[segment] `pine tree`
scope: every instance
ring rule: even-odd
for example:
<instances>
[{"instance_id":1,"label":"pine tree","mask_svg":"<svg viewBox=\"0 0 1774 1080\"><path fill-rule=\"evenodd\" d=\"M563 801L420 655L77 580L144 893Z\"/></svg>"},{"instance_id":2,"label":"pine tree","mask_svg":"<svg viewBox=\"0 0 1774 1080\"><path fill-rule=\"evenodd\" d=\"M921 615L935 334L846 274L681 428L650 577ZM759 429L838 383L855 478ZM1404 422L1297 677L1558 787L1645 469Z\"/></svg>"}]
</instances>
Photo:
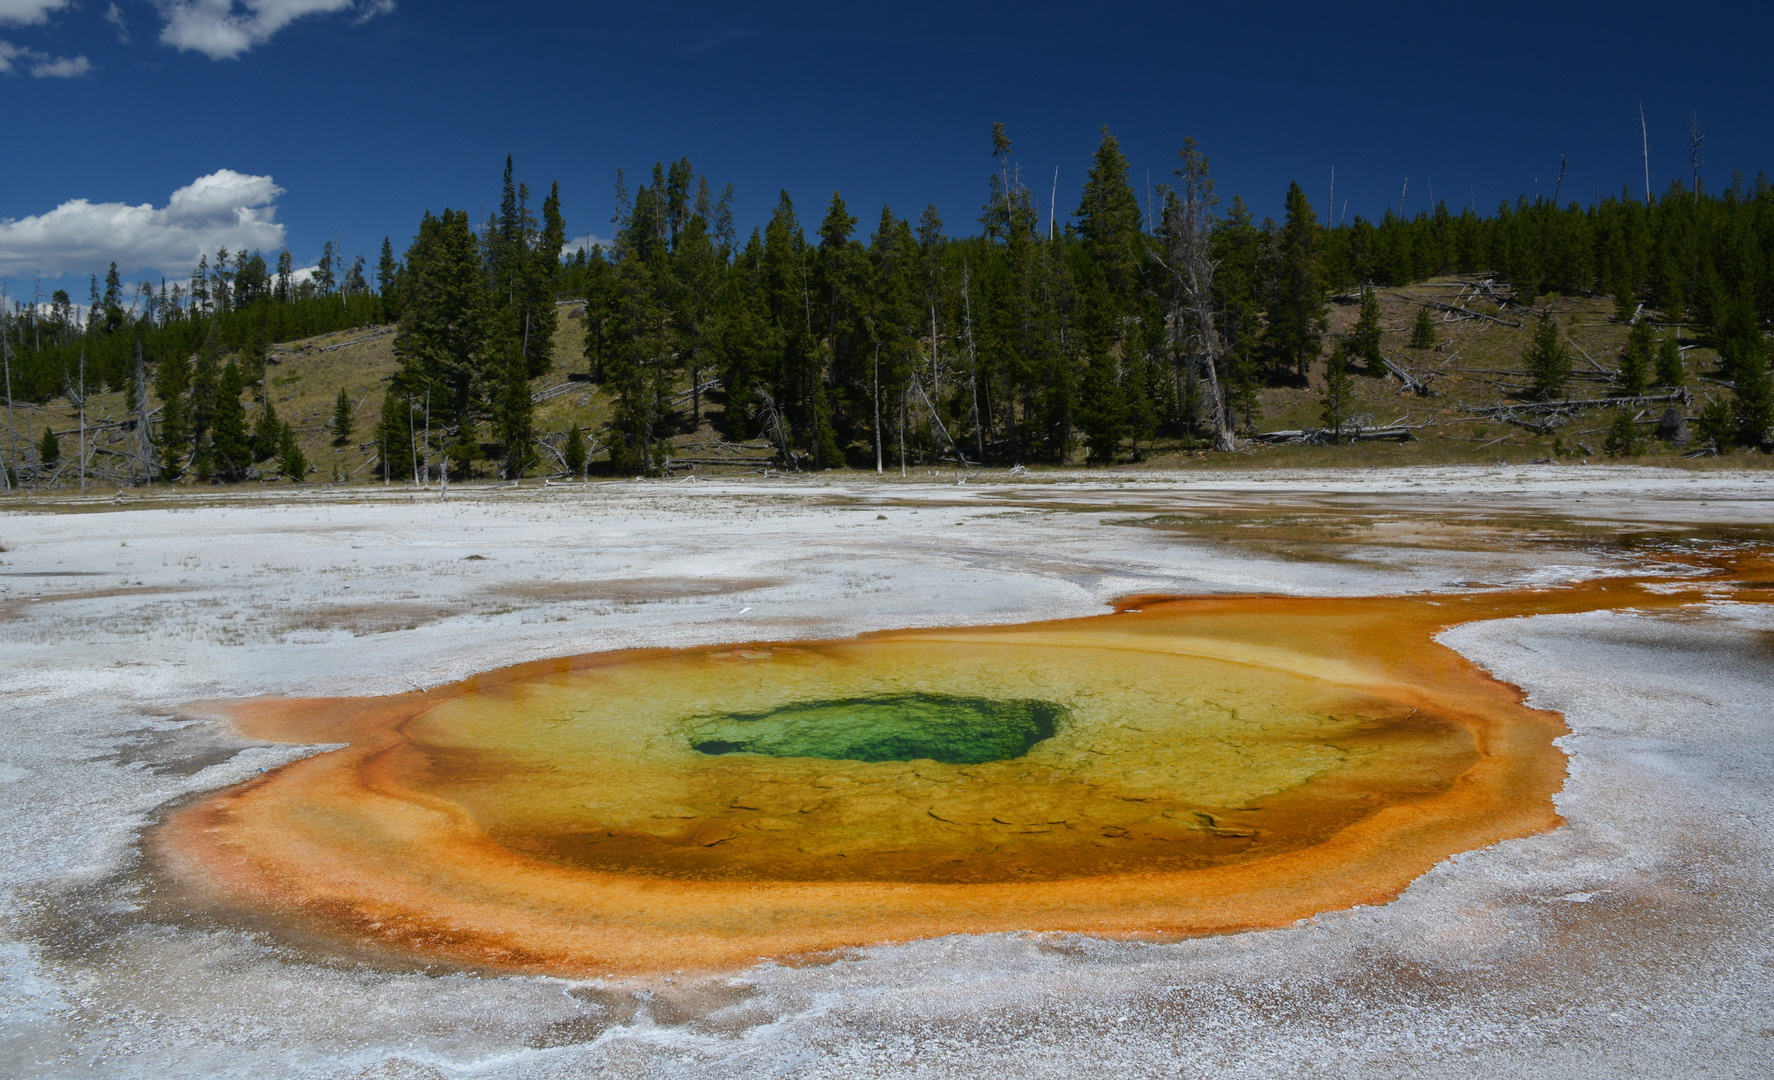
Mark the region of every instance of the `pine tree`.
<instances>
[{"instance_id":1,"label":"pine tree","mask_svg":"<svg viewBox=\"0 0 1774 1080\"><path fill-rule=\"evenodd\" d=\"M738 252L731 272L726 274L713 332L714 365L723 383L726 407L717 422L728 438L745 439L761 434L779 444L778 433L766 422L772 408L763 395L777 396L764 385L773 365L782 355L782 335L772 316L763 290L764 242L760 233L754 229L744 248ZM592 328L587 326L588 351Z\"/></svg>"},{"instance_id":2,"label":"pine tree","mask_svg":"<svg viewBox=\"0 0 1774 1080\"><path fill-rule=\"evenodd\" d=\"M322 254L316 266L312 280L320 295L329 298L334 293L338 278L338 269L341 258L333 241L329 240L323 244Z\"/></svg>"},{"instance_id":3,"label":"pine tree","mask_svg":"<svg viewBox=\"0 0 1774 1080\"><path fill-rule=\"evenodd\" d=\"M1348 372L1348 353L1345 343L1339 339L1334 345L1325 363L1325 387L1321 397L1321 418L1334 443L1343 441L1353 394L1353 381Z\"/></svg>"},{"instance_id":4,"label":"pine tree","mask_svg":"<svg viewBox=\"0 0 1774 1080\"><path fill-rule=\"evenodd\" d=\"M1650 380L1653 361L1653 337L1649 323L1641 321L1632 327L1626 344L1621 353L1617 378L1620 391L1630 396L1643 394Z\"/></svg>"},{"instance_id":5,"label":"pine tree","mask_svg":"<svg viewBox=\"0 0 1774 1080\"><path fill-rule=\"evenodd\" d=\"M528 359L528 376L533 379L547 373L553 365L553 342L558 322L554 296L560 274L561 252L566 240L557 182L552 185L549 196L544 200L541 229L537 237L530 263L527 285L525 354Z\"/></svg>"},{"instance_id":6,"label":"pine tree","mask_svg":"<svg viewBox=\"0 0 1774 1080\"><path fill-rule=\"evenodd\" d=\"M260 387L264 378L268 351L262 334L258 325L250 325L247 335L240 348L239 355L243 383L256 389Z\"/></svg>"},{"instance_id":7,"label":"pine tree","mask_svg":"<svg viewBox=\"0 0 1774 1080\"><path fill-rule=\"evenodd\" d=\"M1114 319L1108 286L1101 271L1092 263L1088 263L1078 287L1078 316L1075 328L1080 370L1077 391L1076 423L1085 440L1088 463L1106 465L1114 462L1127 433L1127 401L1122 385L1120 366L1114 354Z\"/></svg>"},{"instance_id":8,"label":"pine tree","mask_svg":"<svg viewBox=\"0 0 1774 1080\"><path fill-rule=\"evenodd\" d=\"M378 455L377 471L387 481L411 479L415 473L415 435L409 399L391 389L384 395L375 432Z\"/></svg>"},{"instance_id":9,"label":"pine tree","mask_svg":"<svg viewBox=\"0 0 1774 1080\"><path fill-rule=\"evenodd\" d=\"M1093 157L1079 206L1074 215L1087 252L1103 274L1109 300L1121 311L1130 303L1138 287L1139 272L1143 254L1141 235L1142 218L1138 200L1128 180L1129 164L1108 128L1103 127L1101 142Z\"/></svg>"},{"instance_id":10,"label":"pine tree","mask_svg":"<svg viewBox=\"0 0 1774 1080\"><path fill-rule=\"evenodd\" d=\"M247 433L241 396L245 388L242 372L232 359L225 365L217 382L210 441L213 466L216 475L224 481L233 482L244 479L252 463L252 449Z\"/></svg>"},{"instance_id":11,"label":"pine tree","mask_svg":"<svg viewBox=\"0 0 1774 1080\"><path fill-rule=\"evenodd\" d=\"M506 374L495 409L495 436L504 446L503 473L507 480L518 480L535 464L536 455L533 419L534 409L525 359L521 353L515 351L507 364Z\"/></svg>"},{"instance_id":12,"label":"pine tree","mask_svg":"<svg viewBox=\"0 0 1774 1080\"><path fill-rule=\"evenodd\" d=\"M158 437L163 479L172 482L182 477L191 454L191 433L187 397L190 379L190 367L183 350L174 345L171 351L158 362L154 377L154 391L161 403L161 419Z\"/></svg>"},{"instance_id":13,"label":"pine tree","mask_svg":"<svg viewBox=\"0 0 1774 1080\"><path fill-rule=\"evenodd\" d=\"M384 303L384 314L390 317L398 317L397 302L399 287L399 265L396 261L390 237L385 237L382 243L376 273L379 294Z\"/></svg>"},{"instance_id":14,"label":"pine tree","mask_svg":"<svg viewBox=\"0 0 1774 1080\"><path fill-rule=\"evenodd\" d=\"M859 218L849 213L840 192L835 191L819 230L820 242L814 256L812 285L816 295L814 333L818 336L819 363L811 374L814 384L811 448L817 468L836 468L844 464L844 456L837 436L833 410L843 403L827 387L859 384L869 333L866 300L869 291L868 272L871 265L860 243L852 237Z\"/></svg>"},{"instance_id":15,"label":"pine tree","mask_svg":"<svg viewBox=\"0 0 1774 1080\"><path fill-rule=\"evenodd\" d=\"M568 432L563 449L563 457L566 471L569 476L583 479L586 473L587 461L586 445L579 425L575 423Z\"/></svg>"},{"instance_id":16,"label":"pine tree","mask_svg":"<svg viewBox=\"0 0 1774 1080\"><path fill-rule=\"evenodd\" d=\"M298 483L304 482L308 469L308 464L292 428L284 424L281 429L278 456L278 467L281 474Z\"/></svg>"},{"instance_id":17,"label":"pine tree","mask_svg":"<svg viewBox=\"0 0 1774 1080\"><path fill-rule=\"evenodd\" d=\"M331 444L339 448L348 444L354 424L353 407L345 389L342 386L336 399L334 412L328 426L335 434Z\"/></svg>"},{"instance_id":18,"label":"pine tree","mask_svg":"<svg viewBox=\"0 0 1774 1080\"><path fill-rule=\"evenodd\" d=\"M674 383L684 327L673 318L677 300L666 221L663 168L656 170L658 183L635 191L632 208L616 241L617 259L610 303L608 342L601 357L603 385L615 397L610 424L611 464L619 470L650 471L663 461L666 394ZM804 296L798 287L795 296L798 303Z\"/></svg>"},{"instance_id":19,"label":"pine tree","mask_svg":"<svg viewBox=\"0 0 1774 1080\"><path fill-rule=\"evenodd\" d=\"M1361 359L1370 374L1383 372L1381 313L1377 295L1371 287L1364 287L1361 292L1360 316L1349 337L1349 349Z\"/></svg>"},{"instance_id":20,"label":"pine tree","mask_svg":"<svg viewBox=\"0 0 1774 1080\"><path fill-rule=\"evenodd\" d=\"M430 394L432 413L450 418L457 427L471 427L482 412L490 375L487 350L489 297L484 286L482 257L465 211L445 210L440 217L426 213L402 274L403 315L393 346L402 366L395 383L396 390L422 400Z\"/></svg>"},{"instance_id":21,"label":"pine tree","mask_svg":"<svg viewBox=\"0 0 1774 1080\"><path fill-rule=\"evenodd\" d=\"M266 399L255 427L250 438L250 445L253 463L265 461L275 456L280 448L283 426L278 417L274 406L270 400Z\"/></svg>"},{"instance_id":22,"label":"pine tree","mask_svg":"<svg viewBox=\"0 0 1774 1080\"><path fill-rule=\"evenodd\" d=\"M219 373L217 363L220 317L210 319L206 337L192 366L190 400L190 427L193 451L192 470L200 481L210 480L214 467L212 437Z\"/></svg>"},{"instance_id":23,"label":"pine tree","mask_svg":"<svg viewBox=\"0 0 1774 1080\"><path fill-rule=\"evenodd\" d=\"M1715 454L1727 448L1735 440L1737 425L1730 404L1720 398L1708 402L1700 411L1696 419L1695 427L1699 440L1707 444Z\"/></svg>"},{"instance_id":24,"label":"pine tree","mask_svg":"<svg viewBox=\"0 0 1774 1080\"><path fill-rule=\"evenodd\" d=\"M1643 451L1643 441L1631 409L1617 409L1614 414L1604 439L1603 450L1609 457L1625 457L1636 456Z\"/></svg>"},{"instance_id":25,"label":"pine tree","mask_svg":"<svg viewBox=\"0 0 1774 1080\"><path fill-rule=\"evenodd\" d=\"M1524 365L1531 379L1534 394L1541 399L1555 398L1563 391L1571 375L1572 365L1570 354L1563 344L1558 326L1549 312L1542 317L1535 328L1529 345L1523 355Z\"/></svg>"},{"instance_id":26,"label":"pine tree","mask_svg":"<svg viewBox=\"0 0 1774 1080\"><path fill-rule=\"evenodd\" d=\"M1277 239L1275 280L1268 307L1269 337L1277 359L1284 368L1291 366L1301 380L1321 350L1327 295L1320 258L1322 231L1309 202L1297 182L1290 185L1286 198L1286 219Z\"/></svg>"},{"instance_id":27,"label":"pine tree","mask_svg":"<svg viewBox=\"0 0 1774 1080\"><path fill-rule=\"evenodd\" d=\"M717 312L728 268L710 234L707 217L696 211L683 226L672 262L678 300L675 321L680 325L681 345L679 366L690 378L690 426L693 431L700 428L705 397L701 388L705 376L717 365L719 329Z\"/></svg>"},{"instance_id":28,"label":"pine tree","mask_svg":"<svg viewBox=\"0 0 1774 1080\"><path fill-rule=\"evenodd\" d=\"M475 475L475 463L483 458L483 451L471 428L459 428L455 434L455 438L442 449L452 475L462 480L472 479Z\"/></svg>"},{"instance_id":29,"label":"pine tree","mask_svg":"<svg viewBox=\"0 0 1774 1080\"><path fill-rule=\"evenodd\" d=\"M1218 311L1227 367L1224 380L1229 409L1243 417L1245 428L1253 428L1260 384L1260 358L1265 347L1262 297L1265 291L1262 266L1267 262L1266 235L1253 223L1251 215L1241 198L1234 196L1226 217L1215 224L1209 253L1214 261L1214 302Z\"/></svg>"},{"instance_id":30,"label":"pine tree","mask_svg":"<svg viewBox=\"0 0 1774 1080\"><path fill-rule=\"evenodd\" d=\"M1674 388L1685 384L1685 367L1679 344L1672 335L1659 341L1655 353L1656 378L1659 384Z\"/></svg>"},{"instance_id":31,"label":"pine tree","mask_svg":"<svg viewBox=\"0 0 1774 1080\"><path fill-rule=\"evenodd\" d=\"M53 466L59 462L61 453L59 441L54 431L46 425L42 438L37 445L39 463L44 466Z\"/></svg>"},{"instance_id":32,"label":"pine tree","mask_svg":"<svg viewBox=\"0 0 1774 1080\"><path fill-rule=\"evenodd\" d=\"M1424 307L1418 310L1413 326L1411 346L1416 349L1427 349L1435 347L1437 340L1435 321L1428 308Z\"/></svg>"},{"instance_id":33,"label":"pine tree","mask_svg":"<svg viewBox=\"0 0 1774 1080\"><path fill-rule=\"evenodd\" d=\"M1736 419L1738 439L1748 446L1760 446L1774 438L1774 375L1770 372L1768 347L1752 306L1745 301L1732 301L1720 306L1715 332L1718 343L1721 370L1733 383L1733 413Z\"/></svg>"}]
</instances>

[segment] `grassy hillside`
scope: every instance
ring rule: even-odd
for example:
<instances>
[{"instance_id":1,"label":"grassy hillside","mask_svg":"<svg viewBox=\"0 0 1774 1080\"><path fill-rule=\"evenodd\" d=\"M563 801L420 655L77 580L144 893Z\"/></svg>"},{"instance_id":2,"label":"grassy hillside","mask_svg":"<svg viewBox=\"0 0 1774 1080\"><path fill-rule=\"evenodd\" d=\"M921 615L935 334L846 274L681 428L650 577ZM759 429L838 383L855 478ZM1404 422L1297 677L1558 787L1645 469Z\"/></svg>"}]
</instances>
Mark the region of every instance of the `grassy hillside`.
<instances>
[{"instance_id":1,"label":"grassy hillside","mask_svg":"<svg viewBox=\"0 0 1774 1080\"><path fill-rule=\"evenodd\" d=\"M388 326L336 333L272 346L268 354L267 375L270 396L280 418L292 426L312 467L309 481L371 480L377 458L374 430L383 395L397 366L393 351L394 327ZM118 482L129 474L125 455L133 444L133 434L124 429L125 395L120 391L88 396L86 413L93 477L88 481ZM74 468L79 440L79 408L65 396L38 406L15 404L14 417L20 443L39 440L46 425L53 427L60 439L64 469L59 485L78 484ZM562 434L576 422L589 433L598 430L608 412L603 395L588 383L572 383L570 392L551 396L537 406L537 432ZM569 382L566 372L584 370L582 322L562 317L554 342L555 370L533 383L538 394ZM330 424L339 390L344 389L356 409L352 437L342 446L335 446ZM257 416L256 397L248 390L248 422ZM0 426L0 440L9 436Z\"/></svg>"},{"instance_id":2,"label":"grassy hillside","mask_svg":"<svg viewBox=\"0 0 1774 1080\"><path fill-rule=\"evenodd\" d=\"M1535 309L1474 298L1469 279L1446 278L1379 292L1386 356L1433 388L1432 397L1409 393L1395 377L1356 366L1351 414L1366 427L1404 421L1415 429L1411 441L1341 445L1271 445L1243 440L1238 455L1211 454L1181 440L1161 438L1138 449L1135 467L1186 467L1195 464L1305 467L1598 460L1612 410L1580 411L1554 433L1542 434L1470 413L1467 408L1499 405L1528 384L1521 359L1539 311L1550 309L1573 353L1572 397L1605 397L1628 332L1607 298L1547 298ZM280 416L292 425L313 468L309 481L375 481L373 429L384 391L396 367L391 326L278 343L270 352L269 391ZM555 370L534 381L537 432L557 449L572 424L596 438L610 412L604 391L568 375L583 372L583 322L564 304L554 343ZM124 428L124 394L115 392L89 396L86 413L92 477L89 484L126 481L132 434ZM672 439L679 469L716 472L765 468L771 455L762 443L742 448L722 443L708 421L719 409L706 403L702 424ZM1320 427L1323 369L1318 365L1305 386L1265 388L1258 396L1257 431ZM62 442L62 487L77 483L78 407L65 397L40 406L16 404L13 421L21 445L52 426ZM1659 335L1675 335L1684 350L1692 404L1675 407L1689 419L1724 389L1709 380L1718 358L1687 326L1658 326ZM1768 455L1740 450L1712 459L1649 437L1664 405L1640 411L1645 450L1631 461L1695 466L1767 464ZM1459 302L1480 318L1436 314L1436 346L1411 348L1411 326L1424 300ZM352 439L336 447L328 425L341 387L355 405ZM1331 334L1351 331L1359 314L1356 298L1343 297L1329 307ZM557 470L555 458L545 450L543 475ZM688 421L688 398L679 407Z\"/></svg>"},{"instance_id":3,"label":"grassy hillside","mask_svg":"<svg viewBox=\"0 0 1774 1080\"><path fill-rule=\"evenodd\" d=\"M1242 461L1269 466L1377 465L1599 460L1612 409L1582 410L1552 434L1540 434L1497 420L1472 416L1467 409L1509 403L1529 385L1522 358L1540 312L1550 310L1573 356L1573 375L1568 397L1605 397L1617 393L1607 376L1617 368L1630 326L1615 319L1612 299L1543 297L1533 308L1475 298L1470 279L1448 277L1400 288L1378 290L1385 356L1432 387L1433 396L1411 394L1396 377L1352 363L1355 388L1350 414L1366 426L1405 422L1416 428L1412 441L1336 446L1243 444ZM1257 431L1322 427L1323 366L1317 365L1305 387L1268 387L1259 393ZM1708 379L1717 367L1717 352L1699 342L1697 327L1658 325L1658 337L1674 335L1683 349L1692 404L1674 406L1690 421L1709 400L1729 393ZM1723 460L1740 467L1767 461L1767 455L1747 451L1728 452L1725 458L1687 458L1697 447L1677 448L1651 437L1664 404L1637 410L1645 451L1629 460L1660 464L1683 463L1698 467ZM1437 343L1433 348L1410 348L1412 325L1427 300L1466 307L1475 317L1454 316L1434 309ZM1232 464L1226 456L1168 448L1161 440L1146 459L1152 465L1173 465L1196 459ZM1348 295L1331 304L1329 318L1331 335L1350 333L1359 317L1359 299Z\"/></svg>"}]
</instances>

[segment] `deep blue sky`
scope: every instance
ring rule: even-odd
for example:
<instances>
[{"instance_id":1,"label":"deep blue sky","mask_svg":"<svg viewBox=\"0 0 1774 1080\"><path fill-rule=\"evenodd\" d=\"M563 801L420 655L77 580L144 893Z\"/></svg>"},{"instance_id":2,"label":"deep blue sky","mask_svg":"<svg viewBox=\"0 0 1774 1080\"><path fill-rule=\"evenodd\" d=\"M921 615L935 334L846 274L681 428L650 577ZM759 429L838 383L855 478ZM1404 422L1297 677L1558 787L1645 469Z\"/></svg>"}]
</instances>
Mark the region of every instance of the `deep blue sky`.
<instances>
[{"instance_id":1,"label":"deep blue sky","mask_svg":"<svg viewBox=\"0 0 1774 1080\"><path fill-rule=\"evenodd\" d=\"M762 222L785 187L811 231L837 188L868 232L884 202L906 217L934 201L953 232L972 232L991 167L989 125L1004 120L1044 216L1056 165L1062 214L1072 207L1103 124L1123 142L1138 186L1167 178L1184 135L1200 139L1224 197L1240 193L1259 215L1277 214L1288 181L1298 179L1324 218L1333 165L1338 212L1379 216L1409 179L1406 211L1426 208L1430 196L1491 211L1501 198L1552 189L1562 153L1569 156L1564 201L1641 185L1638 104L1649 119L1653 187L1688 173L1686 129L1698 111L1711 184L1774 166L1774 96L1766 83L1773 16L1765 6L1581 4L1393 5L1130 3L929 4L467 3L404 1L371 17L372 6L296 19L230 59L166 43L168 12L227 0L120 0L110 21L104 0L0 0L0 12L48 7L38 24L0 23L0 40L23 52L0 78L8 131L0 172L0 219L41 214L72 198L164 206L171 191L219 168L275 177L289 247L307 264L337 229L346 252L373 255L385 233L404 249L424 208L495 206L505 153L538 195L558 178L571 235L608 234L615 169L641 177L656 160L686 155L715 185L736 184L741 230ZM91 70L75 77L31 77L31 60L87 57ZM16 297L30 277L5 274Z\"/></svg>"}]
</instances>

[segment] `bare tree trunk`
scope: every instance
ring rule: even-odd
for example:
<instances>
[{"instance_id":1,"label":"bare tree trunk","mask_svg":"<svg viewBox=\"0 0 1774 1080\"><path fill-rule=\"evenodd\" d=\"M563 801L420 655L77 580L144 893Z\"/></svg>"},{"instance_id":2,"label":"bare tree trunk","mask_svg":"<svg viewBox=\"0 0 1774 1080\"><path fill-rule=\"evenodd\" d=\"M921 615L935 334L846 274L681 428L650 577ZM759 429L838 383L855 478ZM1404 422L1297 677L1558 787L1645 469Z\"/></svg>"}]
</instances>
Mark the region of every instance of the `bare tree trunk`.
<instances>
[{"instance_id":1,"label":"bare tree trunk","mask_svg":"<svg viewBox=\"0 0 1774 1080\"><path fill-rule=\"evenodd\" d=\"M907 409L906 398L906 392L902 387L899 429L899 455L902 478L906 477L906 413Z\"/></svg>"},{"instance_id":2,"label":"bare tree trunk","mask_svg":"<svg viewBox=\"0 0 1774 1080\"><path fill-rule=\"evenodd\" d=\"M409 393L408 398L408 408L409 446L411 457L412 478L416 489L420 487L420 478L419 467L420 457L415 428L413 421L414 405Z\"/></svg>"},{"instance_id":3,"label":"bare tree trunk","mask_svg":"<svg viewBox=\"0 0 1774 1080\"><path fill-rule=\"evenodd\" d=\"M933 392L936 396L941 397L937 347L937 326L934 302L932 302L930 310L931 318L931 357L933 384Z\"/></svg>"},{"instance_id":4,"label":"bare tree trunk","mask_svg":"<svg viewBox=\"0 0 1774 1080\"><path fill-rule=\"evenodd\" d=\"M1173 279L1172 348L1194 355L1207 391L1208 403L1213 412L1217 450L1235 450L1235 439L1216 366L1221 354L1213 301L1214 264L1210 256L1211 212L1215 199L1205 157L1200 154L1191 138L1181 153L1183 164L1176 172L1182 185L1171 197L1165 212L1167 244L1163 260ZM1187 349L1187 338L1192 335L1196 348ZM1401 215L1404 195L1401 191Z\"/></svg>"},{"instance_id":5,"label":"bare tree trunk","mask_svg":"<svg viewBox=\"0 0 1774 1080\"><path fill-rule=\"evenodd\" d=\"M425 406L424 466L421 487L428 487L429 475L429 454L431 443L429 401L431 394L428 387ZM447 471L447 452L443 462L446 473Z\"/></svg>"},{"instance_id":6,"label":"bare tree trunk","mask_svg":"<svg viewBox=\"0 0 1774 1080\"><path fill-rule=\"evenodd\" d=\"M82 349L79 366L80 397L79 402L79 446L80 490L84 491L86 487L87 459L84 415L85 398L84 379L84 349Z\"/></svg>"},{"instance_id":7,"label":"bare tree trunk","mask_svg":"<svg viewBox=\"0 0 1774 1080\"><path fill-rule=\"evenodd\" d=\"M136 338L134 352L134 381L137 413L136 424L136 456L142 468L142 484L151 483L155 472L149 426L150 414L144 352L141 337Z\"/></svg>"},{"instance_id":8,"label":"bare tree trunk","mask_svg":"<svg viewBox=\"0 0 1774 1080\"><path fill-rule=\"evenodd\" d=\"M4 361L7 404L7 412L9 435L11 446L11 471L7 477L7 486L11 487L11 476L17 473L19 464L18 447L13 415L13 398L10 377L10 361L12 357L12 351L4 322L0 322L0 360Z\"/></svg>"},{"instance_id":9,"label":"bare tree trunk","mask_svg":"<svg viewBox=\"0 0 1774 1080\"><path fill-rule=\"evenodd\" d=\"M967 324L970 390L972 402L973 421L975 425L977 446L980 462L984 464L984 434L985 420L980 408L976 357L970 301L968 269L964 266L963 295Z\"/></svg>"},{"instance_id":10,"label":"bare tree trunk","mask_svg":"<svg viewBox=\"0 0 1774 1080\"><path fill-rule=\"evenodd\" d=\"M1697 111L1692 115L1690 129L1690 151L1693 181L1692 195L1695 201L1699 202L1701 191L1701 170L1702 162L1700 154L1704 138L1699 128Z\"/></svg>"},{"instance_id":11,"label":"bare tree trunk","mask_svg":"<svg viewBox=\"0 0 1774 1080\"><path fill-rule=\"evenodd\" d=\"M1054 176L1052 192L1050 198L1049 233L1048 238L1050 242L1055 237L1055 218L1057 198L1057 183L1059 172L1058 166L1056 166Z\"/></svg>"},{"instance_id":12,"label":"bare tree trunk","mask_svg":"<svg viewBox=\"0 0 1774 1080\"><path fill-rule=\"evenodd\" d=\"M878 476L883 473L883 450L880 421L879 344L876 346L873 369L873 392L874 426L877 472Z\"/></svg>"},{"instance_id":13,"label":"bare tree trunk","mask_svg":"<svg viewBox=\"0 0 1774 1080\"><path fill-rule=\"evenodd\" d=\"M1648 129L1641 101L1640 105L1641 119L1641 132L1644 167L1645 201L1647 208L1651 206L1652 201L1648 162Z\"/></svg>"}]
</instances>

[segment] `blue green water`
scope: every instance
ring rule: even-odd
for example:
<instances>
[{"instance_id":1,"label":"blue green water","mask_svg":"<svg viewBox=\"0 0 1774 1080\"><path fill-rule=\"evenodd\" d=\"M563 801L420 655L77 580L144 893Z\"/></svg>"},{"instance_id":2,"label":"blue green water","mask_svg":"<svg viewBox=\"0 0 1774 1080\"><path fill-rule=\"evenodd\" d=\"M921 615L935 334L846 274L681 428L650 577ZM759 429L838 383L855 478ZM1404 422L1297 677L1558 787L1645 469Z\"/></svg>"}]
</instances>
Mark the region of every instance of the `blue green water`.
<instances>
[{"instance_id":1,"label":"blue green water","mask_svg":"<svg viewBox=\"0 0 1774 1080\"><path fill-rule=\"evenodd\" d=\"M1052 737L1067 713L1062 705L1036 699L1000 699L919 693L907 693L873 697L797 702L760 713L725 713L694 717L690 722L692 748L708 756L741 753L785 757L804 757L872 762L930 760L948 764L974 764L1019 757L1040 741Z\"/></svg>"}]
</instances>

